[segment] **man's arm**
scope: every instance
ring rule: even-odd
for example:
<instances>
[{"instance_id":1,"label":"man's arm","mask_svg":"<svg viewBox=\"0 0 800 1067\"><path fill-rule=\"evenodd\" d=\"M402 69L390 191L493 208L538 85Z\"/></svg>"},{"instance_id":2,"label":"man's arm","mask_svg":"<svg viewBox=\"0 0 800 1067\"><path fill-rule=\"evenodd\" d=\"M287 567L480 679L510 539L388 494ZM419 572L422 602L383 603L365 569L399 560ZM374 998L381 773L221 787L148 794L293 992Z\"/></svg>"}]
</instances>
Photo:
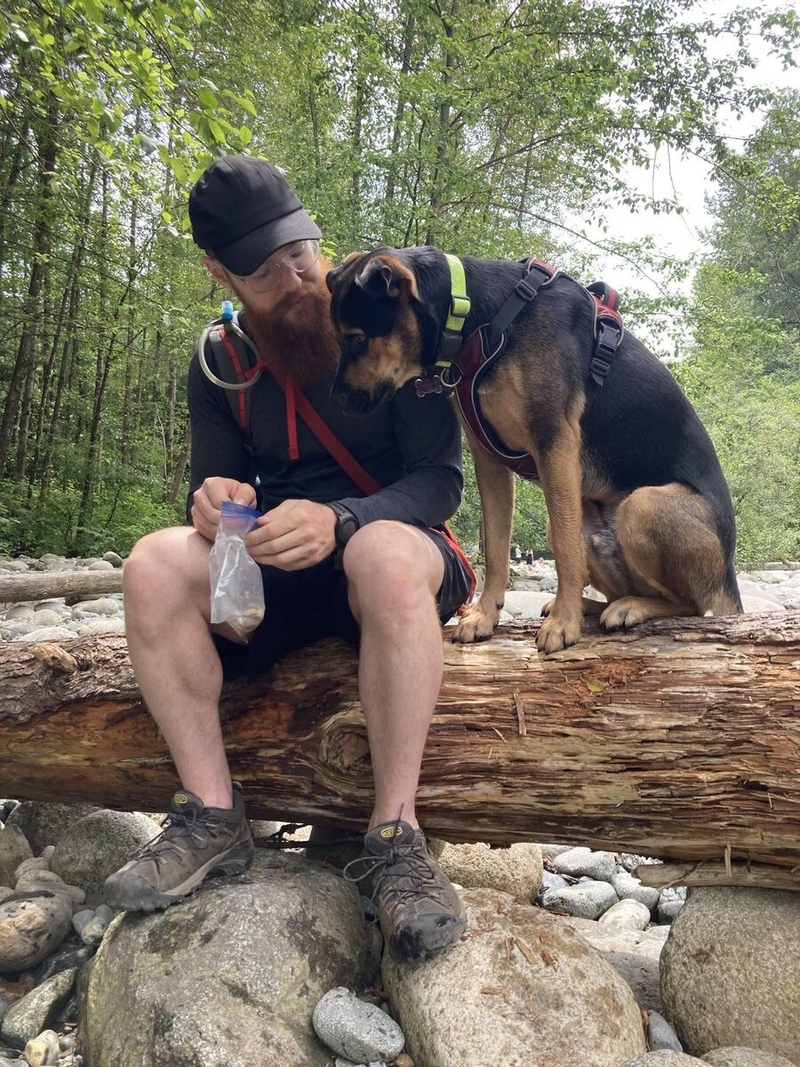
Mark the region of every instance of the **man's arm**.
<instances>
[{"instance_id":1,"label":"man's arm","mask_svg":"<svg viewBox=\"0 0 800 1067\"><path fill-rule=\"evenodd\" d=\"M380 519L392 519L423 527L436 526L449 519L459 506L463 486L461 432L451 402L440 395L432 395L421 398L416 395L414 384L410 382L400 390L393 401L395 432L405 459L407 473L402 478L369 497L345 498L340 501L355 515L361 525Z\"/></svg>"},{"instance_id":2,"label":"man's arm","mask_svg":"<svg viewBox=\"0 0 800 1067\"><path fill-rule=\"evenodd\" d=\"M187 391L191 428L190 489L187 502L187 521L208 539L213 540L219 520L221 503L226 499L251 506L256 503L256 490L248 481L250 462L242 433L236 423L224 392L208 380L201 370L195 353L189 368Z\"/></svg>"},{"instance_id":3,"label":"man's arm","mask_svg":"<svg viewBox=\"0 0 800 1067\"><path fill-rule=\"evenodd\" d=\"M451 516L459 504L462 485L460 429L449 402L440 397L418 398L411 385L395 398L393 414L396 438L404 456L406 472L400 479L369 497L342 498L341 502L356 516L360 526L379 519L401 521L420 527L438 525ZM247 536L246 542L253 559L289 570L311 566L327 557L335 547L335 513L326 505L306 500L286 500L260 518L258 529Z\"/></svg>"}]
</instances>

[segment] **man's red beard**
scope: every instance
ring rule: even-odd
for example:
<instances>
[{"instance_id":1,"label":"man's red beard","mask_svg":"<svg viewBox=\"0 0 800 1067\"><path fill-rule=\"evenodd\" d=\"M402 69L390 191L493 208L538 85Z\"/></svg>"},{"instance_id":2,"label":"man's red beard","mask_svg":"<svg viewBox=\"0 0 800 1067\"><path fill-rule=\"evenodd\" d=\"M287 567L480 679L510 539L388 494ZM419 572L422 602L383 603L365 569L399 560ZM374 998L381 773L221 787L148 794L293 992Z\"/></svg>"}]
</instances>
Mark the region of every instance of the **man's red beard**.
<instances>
[{"instance_id":1,"label":"man's red beard","mask_svg":"<svg viewBox=\"0 0 800 1067\"><path fill-rule=\"evenodd\" d=\"M315 384L331 384L338 365L340 352L330 319L330 295L323 275L317 283L303 283L302 295L296 295L267 313L248 305L245 292L244 306L247 328L262 355L270 365L290 378L296 386L302 389ZM330 264L321 260L325 273L330 269Z\"/></svg>"}]
</instances>

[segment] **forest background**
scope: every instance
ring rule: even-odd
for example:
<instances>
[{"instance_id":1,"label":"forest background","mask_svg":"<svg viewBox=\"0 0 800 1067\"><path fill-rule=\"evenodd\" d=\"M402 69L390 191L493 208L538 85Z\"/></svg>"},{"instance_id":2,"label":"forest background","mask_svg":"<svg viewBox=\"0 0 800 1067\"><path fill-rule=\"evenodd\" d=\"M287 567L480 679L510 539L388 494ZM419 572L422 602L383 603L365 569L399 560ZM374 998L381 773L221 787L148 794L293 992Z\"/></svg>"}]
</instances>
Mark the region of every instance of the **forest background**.
<instances>
[{"instance_id":1,"label":"forest background","mask_svg":"<svg viewBox=\"0 0 800 1067\"><path fill-rule=\"evenodd\" d=\"M0 16L0 552L90 554L113 548L122 553L150 529L183 521L189 437L183 385L193 345L225 294L211 287L187 231L187 191L204 166L222 152L250 152L282 165L322 228L331 257L379 245L436 244L455 254L545 258L588 283L600 249L634 265L657 288L623 293L625 320L664 357L705 420L729 480L738 518L740 567L800 555L800 103L797 92L752 84L755 48L773 72L795 64L800 36L798 12L750 8L701 16L691 0L331 0L169 0L1 0ZM675 199L636 192L628 175L659 153L696 153L713 166L712 225L701 264L678 263L649 240L616 242L612 219L621 206L638 213L681 211ZM545 552L543 496L532 485L519 485L514 542ZM455 528L468 543L479 542L480 513L470 464ZM738 139L729 132L746 115L750 135Z\"/></svg>"}]
</instances>

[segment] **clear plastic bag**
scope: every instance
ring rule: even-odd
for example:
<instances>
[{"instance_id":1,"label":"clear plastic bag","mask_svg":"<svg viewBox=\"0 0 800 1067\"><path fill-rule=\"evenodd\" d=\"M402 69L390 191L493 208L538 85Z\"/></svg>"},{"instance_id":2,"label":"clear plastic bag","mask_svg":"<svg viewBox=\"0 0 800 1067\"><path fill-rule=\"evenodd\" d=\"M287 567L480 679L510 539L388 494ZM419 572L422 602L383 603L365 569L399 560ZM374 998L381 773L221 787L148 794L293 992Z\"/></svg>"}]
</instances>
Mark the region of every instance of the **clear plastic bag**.
<instances>
[{"instance_id":1,"label":"clear plastic bag","mask_svg":"<svg viewBox=\"0 0 800 1067\"><path fill-rule=\"evenodd\" d=\"M260 516L260 511L229 501L224 501L221 506L221 518L209 558L211 589L211 624L227 623L245 642L264 617L265 606L260 566L248 555L244 542L245 535L256 526L256 521Z\"/></svg>"}]
</instances>

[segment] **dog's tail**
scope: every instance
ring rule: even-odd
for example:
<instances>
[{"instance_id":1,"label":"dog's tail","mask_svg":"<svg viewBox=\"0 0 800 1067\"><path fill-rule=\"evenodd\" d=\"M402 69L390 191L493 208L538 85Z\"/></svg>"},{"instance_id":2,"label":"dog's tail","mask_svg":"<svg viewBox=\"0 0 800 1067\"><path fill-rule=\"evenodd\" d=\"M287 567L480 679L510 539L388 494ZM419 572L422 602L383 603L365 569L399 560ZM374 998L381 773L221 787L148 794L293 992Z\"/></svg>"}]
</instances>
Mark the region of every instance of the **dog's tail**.
<instances>
[{"instance_id":1,"label":"dog's tail","mask_svg":"<svg viewBox=\"0 0 800 1067\"><path fill-rule=\"evenodd\" d=\"M713 594L708 604L706 613L716 616L743 613L743 607L733 562L730 559L726 570L725 581L722 587Z\"/></svg>"}]
</instances>

